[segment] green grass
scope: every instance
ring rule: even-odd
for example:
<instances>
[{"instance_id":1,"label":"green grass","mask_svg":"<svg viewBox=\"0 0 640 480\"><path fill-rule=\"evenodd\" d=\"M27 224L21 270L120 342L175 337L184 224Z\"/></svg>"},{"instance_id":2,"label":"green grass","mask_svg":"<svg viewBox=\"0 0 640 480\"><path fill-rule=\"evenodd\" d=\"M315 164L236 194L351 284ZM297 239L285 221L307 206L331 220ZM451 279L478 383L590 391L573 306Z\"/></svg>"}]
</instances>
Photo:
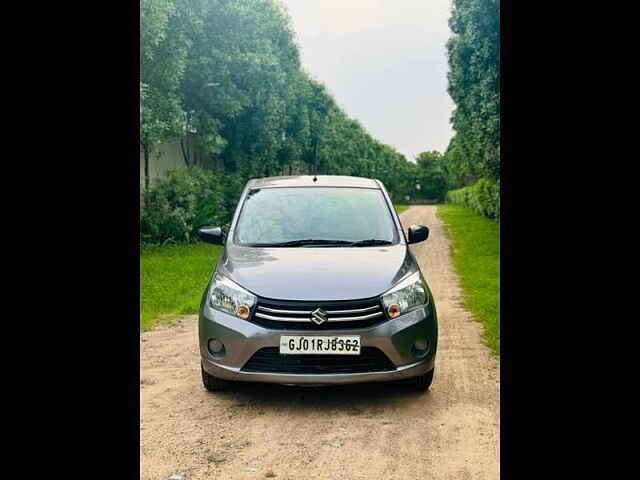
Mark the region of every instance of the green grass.
<instances>
[{"instance_id":1,"label":"green grass","mask_svg":"<svg viewBox=\"0 0 640 480\"><path fill-rule=\"evenodd\" d=\"M445 229L451 240L451 253L455 269L460 277L464 296L464 305L484 327L483 338L487 345L498 355L500 351L500 280L499 223L488 219L465 207L447 204L438 206L438 215L445 224Z\"/></svg>"},{"instance_id":2,"label":"green grass","mask_svg":"<svg viewBox=\"0 0 640 480\"><path fill-rule=\"evenodd\" d=\"M140 263L141 270L140 285L141 298L140 307L140 330L145 332L161 322L169 322L181 315L197 313L202 294L223 247L202 243L192 245L178 245L151 247L144 247L141 252Z\"/></svg>"},{"instance_id":3,"label":"green grass","mask_svg":"<svg viewBox=\"0 0 640 480\"><path fill-rule=\"evenodd\" d=\"M404 211L409 208L409 205L395 205L396 212L399 214L403 212Z\"/></svg>"}]
</instances>

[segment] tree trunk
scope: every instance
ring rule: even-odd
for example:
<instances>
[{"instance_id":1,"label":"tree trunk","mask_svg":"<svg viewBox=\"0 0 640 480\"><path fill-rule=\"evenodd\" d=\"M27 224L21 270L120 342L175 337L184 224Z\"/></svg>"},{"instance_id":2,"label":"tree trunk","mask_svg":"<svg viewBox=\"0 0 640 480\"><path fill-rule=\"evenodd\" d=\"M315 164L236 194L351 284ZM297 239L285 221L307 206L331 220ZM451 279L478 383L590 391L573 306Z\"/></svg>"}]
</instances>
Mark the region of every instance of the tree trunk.
<instances>
[{"instance_id":1,"label":"tree trunk","mask_svg":"<svg viewBox=\"0 0 640 480\"><path fill-rule=\"evenodd\" d=\"M180 141L181 149L186 166L188 167L190 166L189 159L190 154L189 149L188 142L189 140L187 136L186 141L187 145L185 148L185 137L181 137Z\"/></svg>"},{"instance_id":2,"label":"tree trunk","mask_svg":"<svg viewBox=\"0 0 640 480\"><path fill-rule=\"evenodd\" d=\"M314 149L313 168L313 174L316 175L317 173L317 147L318 141L319 140L315 139L314 144Z\"/></svg>"},{"instance_id":3,"label":"tree trunk","mask_svg":"<svg viewBox=\"0 0 640 480\"><path fill-rule=\"evenodd\" d=\"M143 147L144 155L144 166L145 186L145 190L148 191L150 178L149 180L149 149L146 143Z\"/></svg>"}]
</instances>

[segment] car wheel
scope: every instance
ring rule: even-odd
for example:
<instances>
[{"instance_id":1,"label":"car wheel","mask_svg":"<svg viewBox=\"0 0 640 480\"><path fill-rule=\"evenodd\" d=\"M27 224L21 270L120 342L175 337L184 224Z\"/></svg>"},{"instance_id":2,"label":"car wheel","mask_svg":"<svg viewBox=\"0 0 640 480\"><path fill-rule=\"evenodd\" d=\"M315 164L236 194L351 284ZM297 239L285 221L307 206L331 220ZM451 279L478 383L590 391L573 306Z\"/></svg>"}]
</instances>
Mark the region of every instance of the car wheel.
<instances>
[{"instance_id":1,"label":"car wheel","mask_svg":"<svg viewBox=\"0 0 640 480\"><path fill-rule=\"evenodd\" d=\"M229 388L230 382L213 376L207 373L201 365L202 380L204 386L207 391L212 392L221 391Z\"/></svg>"},{"instance_id":2,"label":"car wheel","mask_svg":"<svg viewBox=\"0 0 640 480\"><path fill-rule=\"evenodd\" d=\"M432 370L425 374L418 377L415 377L414 382L416 388L421 391L425 391L429 389L433 379L435 369Z\"/></svg>"}]
</instances>

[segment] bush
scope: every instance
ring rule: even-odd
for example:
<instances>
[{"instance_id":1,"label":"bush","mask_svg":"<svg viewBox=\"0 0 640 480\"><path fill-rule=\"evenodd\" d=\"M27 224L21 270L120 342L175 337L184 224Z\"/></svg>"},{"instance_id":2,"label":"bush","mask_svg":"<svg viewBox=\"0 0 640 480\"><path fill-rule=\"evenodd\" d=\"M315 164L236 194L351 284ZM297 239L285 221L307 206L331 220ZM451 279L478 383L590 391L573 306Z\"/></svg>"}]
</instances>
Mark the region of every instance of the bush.
<instances>
[{"instance_id":1,"label":"bush","mask_svg":"<svg viewBox=\"0 0 640 480\"><path fill-rule=\"evenodd\" d=\"M219 178L212 172L195 166L168 172L167 177L158 181L147 191L142 191L141 198L140 239L142 244L183 244L197 242L197 229L206 225L224 225L228 220L228 210L225 204L224 190Z\"/></svg>"},{"instance_id":2,"label":"bush","mask_svg":"<svg viewBox=\"0 0 640 480\"><path fill-rule=\"evenodd\" d=\"M471 208L485 217L499 221L500 219L500 182L488 179L481 179L473 185L447 192L446 197L446 202Z\"/></svg>"}]
</instances>

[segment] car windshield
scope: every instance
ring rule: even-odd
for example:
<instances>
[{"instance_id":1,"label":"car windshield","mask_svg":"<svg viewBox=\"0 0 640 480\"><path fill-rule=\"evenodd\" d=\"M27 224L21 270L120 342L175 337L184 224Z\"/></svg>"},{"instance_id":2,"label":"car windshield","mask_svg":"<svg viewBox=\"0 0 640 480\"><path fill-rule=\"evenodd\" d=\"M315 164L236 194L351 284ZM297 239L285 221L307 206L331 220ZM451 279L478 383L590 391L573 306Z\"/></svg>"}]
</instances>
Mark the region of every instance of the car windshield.
<instances>
[{"instance_id":1,"label":"car windshield","mask_svg":"<svg viewBox=\"0 0 640 480\"><path fill-rule=\"evenodd\" d=\"M385 199L379 189L310 187L285 188L252 189L247 196L237 223L235 235L236 242L242 245L265 246L283 246L288 243L292 246L317 245L324 245L328 246L361 242L361 246L390 244L396 241L395 226Z\"/></svg>"}]
</instances>

